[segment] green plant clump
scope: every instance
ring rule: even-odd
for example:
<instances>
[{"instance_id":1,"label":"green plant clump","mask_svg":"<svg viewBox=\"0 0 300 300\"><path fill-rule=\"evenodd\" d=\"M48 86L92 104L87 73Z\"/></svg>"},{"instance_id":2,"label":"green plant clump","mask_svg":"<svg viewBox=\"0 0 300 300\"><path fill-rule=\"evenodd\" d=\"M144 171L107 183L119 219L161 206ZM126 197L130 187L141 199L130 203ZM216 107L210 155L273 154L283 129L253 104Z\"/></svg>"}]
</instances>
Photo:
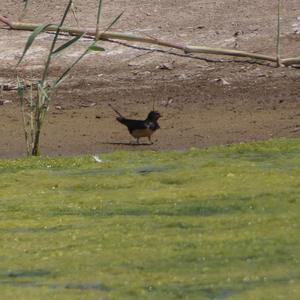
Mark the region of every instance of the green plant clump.
<instances>
[{"instance_id":1,"label":"green plant clump","mask_svg":"<svg viewBox=\"0 0 300 300\"><path fill-rule=\"evenodd\" d=\"M0 258L0 299L219 299L300 299L300 234L299 230L300 196L300 140L274 140L274 141L218 147L205 150L192 149L184 152L118 152L100 155L102 162L97 162L90 156L67 158L30 158L0 161Z\"/></svg>"}]
</instances>

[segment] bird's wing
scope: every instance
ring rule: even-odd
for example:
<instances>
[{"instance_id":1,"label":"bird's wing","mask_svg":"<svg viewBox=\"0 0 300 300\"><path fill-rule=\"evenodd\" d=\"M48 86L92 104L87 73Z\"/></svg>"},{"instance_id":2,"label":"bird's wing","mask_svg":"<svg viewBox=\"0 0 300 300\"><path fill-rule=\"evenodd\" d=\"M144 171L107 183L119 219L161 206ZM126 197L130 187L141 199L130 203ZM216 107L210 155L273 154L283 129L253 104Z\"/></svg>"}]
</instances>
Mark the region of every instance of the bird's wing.
<instances>
[{"instance_id":1,"label":"bird's wing","mask_svg":"<svg viewBox=\"0 0 300 300\"><path fill-rule=\"evenodd\" d=\"M127 126L129 131L140 129L145 129L149 128L149 125L144 121L139 120L135 120L123 118L117 118L118 121L126 126Z\"/></svg>"}]
</instances>

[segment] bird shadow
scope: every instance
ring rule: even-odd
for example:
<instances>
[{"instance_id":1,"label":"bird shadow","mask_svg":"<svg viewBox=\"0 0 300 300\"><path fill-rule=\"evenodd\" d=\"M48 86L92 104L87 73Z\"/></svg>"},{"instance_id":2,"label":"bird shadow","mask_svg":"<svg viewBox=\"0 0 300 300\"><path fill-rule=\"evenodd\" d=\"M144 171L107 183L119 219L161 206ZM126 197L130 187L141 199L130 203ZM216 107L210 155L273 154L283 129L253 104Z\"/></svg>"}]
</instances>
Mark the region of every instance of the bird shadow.
<instances>
[{"instance_id":1,"label":"bird shadow","mask_svg":"<svg viewBox=\"0 0 300 300\"><path fill-rule=\"evenodd\" d=\"M121 142L104 142L101 144L112 145L128 146L150 146L154 144L152 143L141 143L137 144L139 143Z\"/></svg>"}]
</instances>

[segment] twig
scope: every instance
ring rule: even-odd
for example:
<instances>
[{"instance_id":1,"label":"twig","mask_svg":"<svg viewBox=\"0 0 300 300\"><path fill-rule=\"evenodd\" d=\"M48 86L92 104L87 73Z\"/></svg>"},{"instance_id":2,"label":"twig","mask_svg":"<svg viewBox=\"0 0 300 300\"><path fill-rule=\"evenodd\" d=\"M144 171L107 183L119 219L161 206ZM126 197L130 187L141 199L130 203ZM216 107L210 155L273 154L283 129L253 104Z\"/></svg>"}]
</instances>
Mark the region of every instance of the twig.
<instances>
[{"instance_id":1,"label":"twig","mask_svg":"<svg viewBox=\"0 0 300 300\"><path fill-rule=\"evenodd\" d=\"M3 91L7 91L16 90L18 89L18 85L13 83L7 83L1 84L0 82L0 89ZM25 83L27 84L23 83L24 88L30 87L32 85L28 83Z\"/></svg>"},{"instance_id":2,"label":"twig","mask_svg":"<svg viewBox=\"0 0 300 300\"><path fill-rule=\"evenodd\" d=\"M131 48L137 50L148 51L144 54L149 54L155 52L162 53L175 56L187 58L191 59L204 61L213 63L217 63L232 62L237 63L246 62L250 64L255 64L266 65L267 63L260 62L252 60L252 62L248 57L248 60L240 60L234 59L236 60L220 58L222 59L220 59L195 56L191 53L192 54L184 54L168 50L161 49L155 48L150 48L141 46L131 45L127 43L119 41L108 39L105 41L112 43L118 44L122 46ZM130 61L140 56L138 56L129 60Z\"/></svg>"},{"instance_id":3,"label":"twig","mask_svg":"<svg viewBox=\"0 0 300 300\"><path fill-rule=\"evenodd\" d=\"M5 16L0 16L0 22L2 22L8 26L9 28L13 29L11 21Z\"/></svg>"},{"instance_id":4,"label":"twig","mask_svg":"<svg viewBox=\"0 0 300 300\"><path fill-rule=\"evenodd\" d=\"M128 60L128 62L129 62L141 56L150 54L155 52L182 57L199 60L203 61L216 63L217 62L234 62L231 60L217 59L200 57L198 56L194 56L191 54L182 54L177 52L173 52L173 51L155 48L151 48L133 45L124 42L108 39L105 41L112 43L118 44L119 45L137 50L146 51L146 53L137 56Z\"/></svg>"},{"instance_id":5,"label":"twig","mask_svg":"<svg viewBox=\"0 0 300 300\"><path fill-rule=\"evenodd\" d=\"M76 23L78 28L81 26L79 26L79 22L76 12L76 8L74 4L74 1L72 1L71 7L71 11Z\"/></svg>"}]
</instances>

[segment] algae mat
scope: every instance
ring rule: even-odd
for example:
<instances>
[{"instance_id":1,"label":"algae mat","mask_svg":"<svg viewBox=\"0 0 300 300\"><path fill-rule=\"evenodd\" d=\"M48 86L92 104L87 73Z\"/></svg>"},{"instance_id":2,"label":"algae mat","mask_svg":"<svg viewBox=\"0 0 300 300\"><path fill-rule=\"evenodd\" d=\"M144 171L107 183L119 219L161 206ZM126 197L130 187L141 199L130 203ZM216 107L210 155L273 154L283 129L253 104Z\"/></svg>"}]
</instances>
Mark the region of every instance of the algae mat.
<instances>
[{"instance_id":1,"label":"algae mat","mask_svg":"<svg viewBox=\"0 0 300 300\"><path fill-rule=\"evenodd\" d=\"M0 161L0 299L217 299L300 299L300 220L300 140L272 140L274 141L218 147L205 150L192 149L184 152L118 152L100 155L102 162L97 162L90 156L71 158L37 158Z\"/></svg>"}]
</instances>

